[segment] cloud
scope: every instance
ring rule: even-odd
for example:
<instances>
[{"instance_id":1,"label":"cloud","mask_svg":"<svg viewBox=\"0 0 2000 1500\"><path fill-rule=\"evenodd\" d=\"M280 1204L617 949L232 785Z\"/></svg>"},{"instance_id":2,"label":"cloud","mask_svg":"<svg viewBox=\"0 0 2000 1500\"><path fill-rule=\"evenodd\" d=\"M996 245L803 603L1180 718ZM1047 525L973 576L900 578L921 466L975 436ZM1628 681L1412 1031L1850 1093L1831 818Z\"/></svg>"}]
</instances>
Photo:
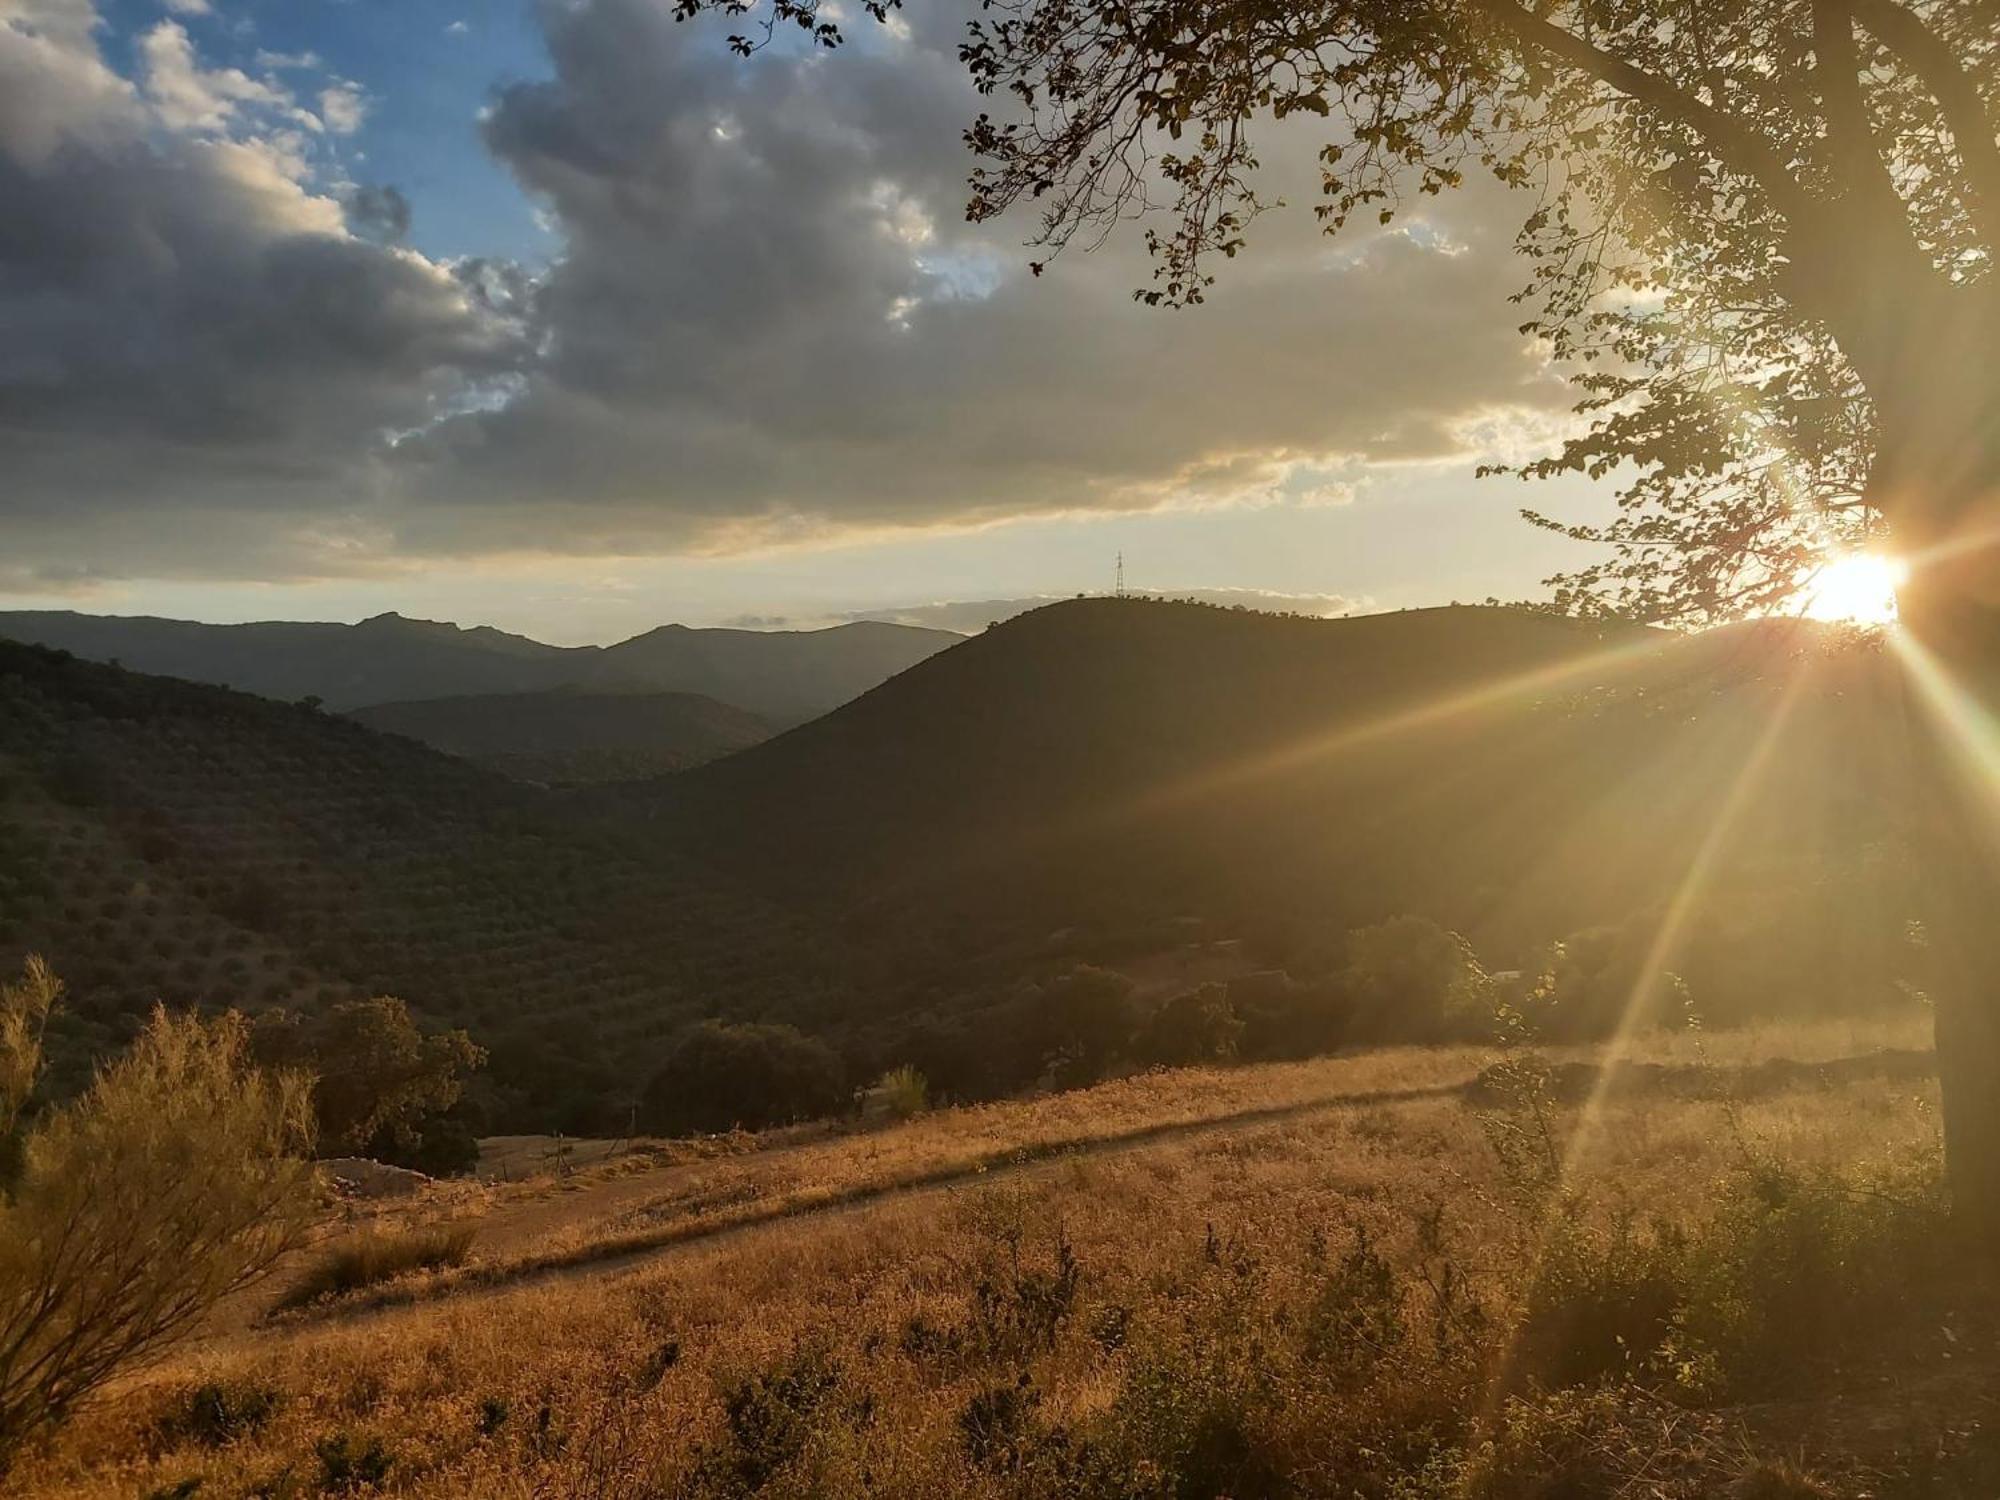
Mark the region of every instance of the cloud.
<instances>
[{"instance_id":1,"label":"cloud","mask_svg":"<svg viewBox=\"0 0 2000 1500\"><path fill-rule=\"evenodd\" d=\"M719 24L675 24L658 0L546 0L549 77L499 88L482 120L486 144L546 215L564 250L544 272L478 259L445 266L403 246L411 206L395 188L355 185L329 164L369 105L360 85L336 79L305 109L277 75L305 60L267 56L256 74L208 65L184 27L164 20L139 37L133 81L106 65L86 0L0 0L0 327L0 509L17 575L328 577L478 555L700 553L1054 514L1208 505L1341 504L1370 465L1468 460L1481 444L1542 432L1568 398L1513 323L1505 298L1522 276L1507 251L1521 204L1474 191L1429 208L1421 232L1361 234L1334 255L1303 208L1262 219L1206 308L1172 315L1135 306L1128 293L1149 274L1135 234L1028 275L1027 221L966 225L962 126L984 106L954 56L964 12L941 2L828 56L774 48L748 63L729 57ZM1309 125L1271 134L1264 148L1274 191L1310 198L1319 134Z\"/></svg>"},{"instance_id":2,"label":"cloud","mask_svg":"<svg viewBox=\"0 0 2000 1500\"><path fill-rule=\"evenodd\" d=\"M351 193L347 202L348 225L357 235L383 243L398 243L407 236L412 221L412 209L407 197L393 185L361 185Z\"/></svg>"},{"instance_id":3,"label":"cloud","mask_svg":"<svg viewBox=\"0 0 2000 1500\"><path fill-rule=\"evenodd\" d=\"M170 130L188 132L217 132L231 123L243 106L250 105L286 110L293 104L289 93L233 68L207 70L200 66L188 31L175 21L162 21L140 39L138 49L146 92L163 124Z\"/></svg>"},{"instance_id":4,"label":"cloud","mask_svg":"<svg viewBox=\"0 0 2000 1500\"><path fill-rule=\"evenodd\" d=\"M184 16L206 16L212 14L212 7L209 0L164 0L165 9L172 14Z\"/></svg>"},{"instance_id":5,"label":"cloud","mask_svg":"<svg viewBox=\"0 0 2000 1500\"><path fill-rule=\"evenodd\" d=\"M1430 233L1362 236L1335 258L1307 212L1269 216L1205 309L1170 315L1131 303L1149 268L1134 234L1031 278L1019 239L1032 224L965 225L963 123L984 107L954 57L960 16L927 10L902 44L875 33L833 58L765 53L746 66L723 63L715 27L677 24L652 0L585 0L544 7L554 77L501 90L484 122L489 146L551 215L568 249L536 297L541 359L511 404L445 422L400 444L393 465L414 499L405 544L420 551L485 544L613 551L723 550L816 537L1050 514L1209 504L1338 503L1355 465L1461 456L1466 413L1559 408L1567 397L1513 323L1505 298L1521 277L1507 250L1520 205L1473 193L1433 210ZM1288 131L1266 153L1286 190L1311 193L1318 134Z\"/></svg>"},{"instance_id":6,"label":"cloud","mask_svg":"<svg viewBox=\"0 0 2000 1500\"><path fill-rule=\"evenodd\" d=\"M444 29L447 35L461 36L469 33L470 29L469 23L463 19L458 19L448 23Z\"/></svg>"},{"instance_id":7,"label":"cloud","mask_svg":"<svg viewBox=\"0 0 2000 1500\"><path fill-rule=\"evenodd\" d=\"M469 387L512 370L522 357L515 333L494 301L447 266L351 236L338 201L319 188L306 134L290 127L287 96L234 70L204 68L179 26L164 22L141 37L140 88L117 76L98 53L94 13L78 0L31 0L0 0L0 325L0 534L7 536L0 586L24 590L126 576L290 577L373 570L394 562L379 459L382 432L419 425L461 404Z\"/></svg>"},{"instance_id":8,"label":"cloud","mask_svg":"<svg viewBox=\"0 0 2000 1500\"><path fill-rule=\"evenodd\" d=\"M359 130L366 116L368 106L366 98L358 85L343 81L324 88L319 95L320 111L326 128L339 135L350 135Z\"/></svg>"}]
</instances>

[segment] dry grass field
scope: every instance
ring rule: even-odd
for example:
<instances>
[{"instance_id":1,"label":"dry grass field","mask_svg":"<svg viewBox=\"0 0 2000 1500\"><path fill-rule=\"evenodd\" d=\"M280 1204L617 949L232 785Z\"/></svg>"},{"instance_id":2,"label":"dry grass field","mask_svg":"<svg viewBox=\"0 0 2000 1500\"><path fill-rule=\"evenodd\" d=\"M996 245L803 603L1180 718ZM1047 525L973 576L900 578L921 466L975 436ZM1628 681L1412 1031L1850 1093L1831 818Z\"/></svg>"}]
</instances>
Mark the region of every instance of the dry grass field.
<instances>
[{"instance_id":1,"label":"dry grass field","mask_svg":"<svg viewBox=\"0 0 2000 1500\"><path fill-rule=\"evenodd\" d=\"M555 1178L493 1183L376 1211L370 1230L389 1236L429 1218L479 1226L467 1263L212 1335L89 1407L14 1473L13 1492L41 1496L945 1496L1971 1494L1997 1361L1985 1299L1945 1261L1923 1197L1937 1147L1932 1085L1908 1066L1924 1030L1916 1020L1641 1039L1634 1053L1666 1068L1587 1107L1568 1093L1467 1091L1494 1055L1472 1049L1394 1049L1284 1066L1151 1073L1068 1094L933 1114L884 1128L639 1147ZM1557 1144L1579 1139L1560 1190L1535 1175L1544 1123ZM1768 1058L1838 1066L1770 1069Z\"/></svg>"}]
</instances>

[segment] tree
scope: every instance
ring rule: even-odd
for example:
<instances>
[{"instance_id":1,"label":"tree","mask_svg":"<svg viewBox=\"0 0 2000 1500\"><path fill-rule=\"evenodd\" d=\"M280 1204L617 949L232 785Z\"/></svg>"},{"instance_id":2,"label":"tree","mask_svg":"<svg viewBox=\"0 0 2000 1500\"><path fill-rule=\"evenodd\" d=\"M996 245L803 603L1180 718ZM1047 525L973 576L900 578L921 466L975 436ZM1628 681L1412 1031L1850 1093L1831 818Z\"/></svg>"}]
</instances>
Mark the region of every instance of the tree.
<instances>
[{"instance_id":1,"label":"tree","mask_svg":"<svg viewBox=\"0 0 2000 1500\"><path fill-rule=\"evenodd\" d=\"M390 996L337 1003L322 1014L305 1018L279 1009L260 1017L252 1037L257 1057L270 1065L301 1069L315 1076L314 1100L321 1144L333 1152L366 1154L407 1164L423 1163L428 1170L470 1166L464 1132L452 1130L445 1118L461 1098L466 1077L484 1062L485 1054L462 1029L425 1034L416 1025L403 1001ZM444 1154L433 1134L457 1148Z\"/></svg>"},{"instance_id":2,"label":"tree","mask_svg":"<svg viewBox=\"0 0 2000 1500\"><path fill-rule=\"evenodd\" d=\"M1479 169L1534 194L1517 243L1532 263L1525 326L1573 369L1588 430L1522 473L1621 475L1620 516L1607 527L1558 527L1606 549L1601 560L1552 582L1559 607L1697 624L1784 603L1842 548L1883 539L1916 563L1900 602L1905 633L1980 712L2000 701L2000 552L1991 545L2000 481L2000 41L1989 0L990 0L960 51L981 90L1008 100L1006 120L982 114L966 132L977 154L969 215L985 220L1027 198L1042 207L1038 243L1055 250L1163 202L1149 303L1201 302L1214 258L1237 255L1261 203L1253 125L1302 113L1327 120L1319 215L1335 233L1361 212L1389 221L1410 197L1442 193ZM1991 824L1983 761L1972 777L1925 776L1938 790L1921 832L1949 1172L1956 1213L1975 1234L2000 1238L2000 923L2000 838L1964 836L1968 818ZM794 23L828 46L842 39L810 0L773 0L759 32L732 40L745 53ZM677 0L679 14L745 14L752 0ZM878 21L899 0L868 0Z\"/></svg>"},{"instance_id":3,"label":"tree","mask_svg":"<svg viewBox=\"0 0 2000 1500\"><path fill-rule=\"evenodd\" d=\"M1491 982L1464 938L1423 917L1402 916L1348 933L1348 963L1341 978L1353 1009L1355 1027L1363 1035L1375 1040L1438 1041L1474 1020L1491 1022Z\"/></svg>"},{"instance_id":4,"label":"tree","mask_svg":"<svg viewBox=\"0 0 2000 1500\"><path fill-rule=\"evenodd\" d=\"M0 1199L0 1472L26 1437L192 1328L219 1299L259 1278L305 1234L313 1207L310 1104L306 1079L260 1071L249 1065L246 1024L234 1014L211 1021L156 1010L127 1055L101 1070L87 1093L69 1105L33 1117L27 1108L40 1068L40 1033L61 989L44 966L32 959L21 983L0 987L0 1125L18 1165Z\"/></svg>"},{"instance_id":5,"label":"tree","mask_svg":"<svg viewBox=\"0 0 2000 1500\"><path fill-rule=\"evenodd\" d=\"M666 1134L746 1128L754 1130L834 1114L846 1101L845 1074L840 1059L827 1045L787 1025L732 1024L710 1021L694 1026L680 1038L645 1089L639 1116L646 1129Z\"/></svg>"},{"instance_id":6,"label":"tree","mask_svg":"<svg viewBox=\"0 0 2000 1500\"><path fill-rule=\"evenodd\" d=\"M1100 1080L1131 1044L1136 1022L1132 999L1133 983L1122 974L1087 964L1080 964L1040 986L1033 1001L1031 1026L1048 1076L1059 1088L1082 1086Z\"/></svg>"},{"instance_id":7,"label":"tree","mask_svg":"<svg viewBox=\"0 0 2000 1500\"><path fill-rule=\"evenodd\" d=\"M1231 1005L1227 988L1220 984L1207 984L1169 998L1150 1018L1143 1041L1146 1056L1173 1066L1232 1061L1236 1056L1246 1026Z\"/></svg>"}]
</instances>

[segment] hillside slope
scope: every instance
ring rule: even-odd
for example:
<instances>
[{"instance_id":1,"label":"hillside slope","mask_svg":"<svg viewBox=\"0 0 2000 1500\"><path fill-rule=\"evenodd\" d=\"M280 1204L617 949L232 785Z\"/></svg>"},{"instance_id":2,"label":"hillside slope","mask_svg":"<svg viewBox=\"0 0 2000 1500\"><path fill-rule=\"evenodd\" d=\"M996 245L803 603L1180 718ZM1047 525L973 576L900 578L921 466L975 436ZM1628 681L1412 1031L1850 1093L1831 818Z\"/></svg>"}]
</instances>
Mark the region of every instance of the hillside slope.
<instances>
[{"instance_id":1,"label":"hillside slope","mask_svg":"<svg viewBox=\"0 0 2000 1500\"><path fill-rule=\"evenodd\" d=\"M143 617L90 616L71 612L0 612L0 637L59 649L144 672L221 685L291 702L313 695L335 709L446 696L535 692L571 686L700 693L763 716L794 722L825 712L963 638L949 632L865 621L816 631L768 632L664 626L610 647L555 647L485 626L470 628L385 614L355 624L275 622L221 625Z\"/></svg>"},{"instance_id":2,"label":"hillside slope","mask_svg":"<svg viewBox=\"0 0 2000 1500\"><path fill-rule=\"evenodd\" d=\"M622 1088L643 1083L650 1048L693 1015L837 1012L836 967L778 910L711 872L603 824L566 818L560 802L414 743L301 707L77 661L31 647L0 643L0 970L13 970L26 951L44 952L70 986L62 1054L74 1067L120 1040L154 999L245 1007L322 1005L349 996L395 993L432 1020L464 1025L496 1050L495 1071L538 1086L595 1053L616 1053Z\"/></svg>"},{"instance_id":3,"label":"hillside slope","mask_svg":"<svg viewBox=\"0 0 2000 1500\"><path fill-rule=\"evenodd\" d=\"M539 693L475 695L382 704L353 710L349 717L378 731L403 735L517 779L560 785L637 779L691 767L770 738L773 726L763 718L701 694L562 688Z\"/></svg>"},{"instance_id":4,"label":"hillside slope","mask_svg":"<svg viewBox=\"0 0 2000 1500\"><path fill-rule=\"evenodd\" d=\"M901 942L959 957L1082 924L1108 930L1193 915L1226 932L1269 935L1293 947L1407 910L1457 926L1502 961L1577 928L1621 919L1674 891L1775 718L1782 721L1772 774L1743 809L1723 867L1790 889L1856 863L1894 837L1898 696L1876 652L1835 649L1818 634L1786 621L1688 639L1504 609L1457 608L1313 621L1129 599L1053 605L986 632L810 726L637 793L663 839L708 850L758 886L800 904L838 908L862 941Z\"/></svg>"}]
</instances>

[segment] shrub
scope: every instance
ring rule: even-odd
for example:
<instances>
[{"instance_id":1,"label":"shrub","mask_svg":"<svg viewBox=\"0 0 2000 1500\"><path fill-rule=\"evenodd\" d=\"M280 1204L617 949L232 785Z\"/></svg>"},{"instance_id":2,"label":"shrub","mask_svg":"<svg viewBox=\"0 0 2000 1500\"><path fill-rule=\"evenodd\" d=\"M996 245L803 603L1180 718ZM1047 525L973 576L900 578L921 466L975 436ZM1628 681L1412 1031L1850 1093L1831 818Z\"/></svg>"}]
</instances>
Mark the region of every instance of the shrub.
<instances>
[{"instance_id":1,"label":"shrub","mask_svg":"<svg viewBox=\"0 0 2000 1500\"><path fill-rule=\"evenodd\" d=\"M1048 1079L1057 1088L1079 1087L1102 1079L1115 1061L1129 1050L1135 1026L1131 981L1121 974L1089 965L1080 965L1041 986L1033 1006L1032 1031L1038 1040Z\"/></svg>"},{"instance_id":2,"label":"shrub","mask_svg":"<svg viewBox=\"0 0 2000 1500\"><path fill-rule=\"evenodd\" d=\"M1230 1061L1236 1057L1245 1024L1237 1017L1223 985L1211 984L1169 998L1151 1018L1139 1045L1143 1055L1151 1061L1178 1066Z\"/></svg>"},{"instance_id":3,"label":"shrub","mask_svg":"<svg viewBox=\"0 0 2000 1500\"><path fill-rule=\"evenodd\" d=\"M1454 1034L1471 1034L1488 1029L1493 1010L1491 983L1465 939L1425 918L1402 916L1349 933L1343 982L1355 1006L1357 1026L1371 1039L1433 1041Z\"/></svg>"},{"instance_id":4,"label":"shrub","mask_svg":"<svg viewBox=\"0 0 2000 1500\"><path fill-rule=\"evenodd\" d=\"M280 1010L267 1011L257 1022L252 1041L259 1057L270 1064L310 1071L317 1078L314 1096L321 1141L331 1152L360 1153L403 1164L418 1165L422 1159L449 1164L466 1160L463 1149L452 1152L448 1130L426 1159L423 1147L438 1118L459 1103L466 1077L484 1062L487 1055L462 1030L422 1033L399 998L380 996L338 1003L310 1019Z\"/></svg>"},{"instance_id":5,"label":"shrub","mask_svg":"<svg viewBox=\"0 0 2000 1500\"><path fill-rule=\"evenodd\" d=\"M1693 1396L1742 1398L1794 1387L1859 1350L1876 1350L1912 1323L1927 1289L1944 1284L1949 1242L1929 1178L1914 1176L1883 1185L1833 1174L1758 1166L1729 1181L1712 1216L1692 1226L1588 1226L1562 1216L1545 1236L1518 1334L1518 1378L1546 1386L1579 1385L1617 1379L1670 1384Z\"/></svg>"},{"instance_id":6,"label":"shrub","mask_svg":"<svg viewBox=\"0 0 2000 1500\"><path fill-rule=\"evenodd\" d=\"M81 1099L45 1115L19 1138L12 1154L18 1165L0 1219L0 1469L29 1434L192 1327L221 1297L259 1277L303 1236L312 1209L311 1168L298 1158L311 1147L309 1097L302 1078L259 1072L247 1063L247 1029L238 1016L211 1021L156 1010L126 1056L102 1070ZM0 988L0 1128L13 1137L39 1069L41 1028L60 991L45 967L32 961L21 984ZM91 1247L87 1257L69 1253L77 1243Z\"/></svg>"},{"instance_id":7,"label":"shrub","mask_svg":"<svg viewBox=\"0 0 2000 1500\"><path fill-rule=\"evenodd\" d=\"M869 1091L870 1103L889 1117L899 1120L911 1119L925 1111L929 1102L929 1086L925 1075L908 1064L886 1071Z\"/></svg>"},{"instance_id":8,"label":"shrub","mask_svg":"<svg viewBox=\"0 0 2000 1500\"><path fill-rule=\"evenodd\" d=\"M400 1231L368 1231L331 1248L288 1290L277 1306L281 1309L295 1308L326 1298L346 1295L411 1272L437 1270L461 1265L467 1260L477 1232L475 1223L444 1223Z\"/></svg>"},{"instance_id":9,"label":"shrub","mask_svg":"<svg viewBox=\"0 0 2000 1500\"><path fill-rule=\"evenodd\" d=\"M1242 1056L1255 1059L1296 1060L1332 1052L1350 1040L1352 1008L1342 989L1331 983L1302 984L1283 971L1266 971L1232 980L1226 989L1231 1008L1245 1026L1238 1047Z\"/></svg>"},{"instance_id":10,"label":"shrub","mask_svg":"<svg viewBox=\"0 0 2000 1500\"><path fill-rule=\"evenodd\" d=\"M371 1438L364 1445L344 1432L320 1440L314 1449L320 1465L320 1488L323 1493L340 1493L362 1488L376 1488L386 1480L394 1464L393 1457L379 1438Z\"/></svg>"},{"instance_id":11,"label":"shrub","mask_svg":"<svg viewBox=\"0 0 2000 1500\"><path fill-rule=\"evenodd\" d=\"M805 1449L841 1379L841 1367L821 1350L803 1347L772 1369L752 1375L724 1389L722 1398L729 1444L710 1458L710 1471L725 1483L717 1486L742 1493L757 1492Z\"/></svg>"},{"instance_id":12,"label":"shrub","mask_svg":"<svg viewBox=\"0 0 2000 1500\"><path fill-rule=\"evenodd\" d=\"M742 1128L755 1129L836 1113L845 1101L844 1070L838 1057L829 1047L789 1026L706 1022L684 1033L646 1088L639 1113L645 1128L665 1135Z\"/></svg>"},{"instance_id":13,"label":"shrub","mask_svg":"<svg viewBox=\"0 0 2000 1500\"><path fill-rule=\"evenodd\" d=\"M278 1392L266 1386L233 1382L207 1382L193 1389L160 1419L158 1426L161 1437L169 1443L192 1441L207 1447L220 1447L262 1429L279 1404Z\"/></svg>"}]
</instances>

